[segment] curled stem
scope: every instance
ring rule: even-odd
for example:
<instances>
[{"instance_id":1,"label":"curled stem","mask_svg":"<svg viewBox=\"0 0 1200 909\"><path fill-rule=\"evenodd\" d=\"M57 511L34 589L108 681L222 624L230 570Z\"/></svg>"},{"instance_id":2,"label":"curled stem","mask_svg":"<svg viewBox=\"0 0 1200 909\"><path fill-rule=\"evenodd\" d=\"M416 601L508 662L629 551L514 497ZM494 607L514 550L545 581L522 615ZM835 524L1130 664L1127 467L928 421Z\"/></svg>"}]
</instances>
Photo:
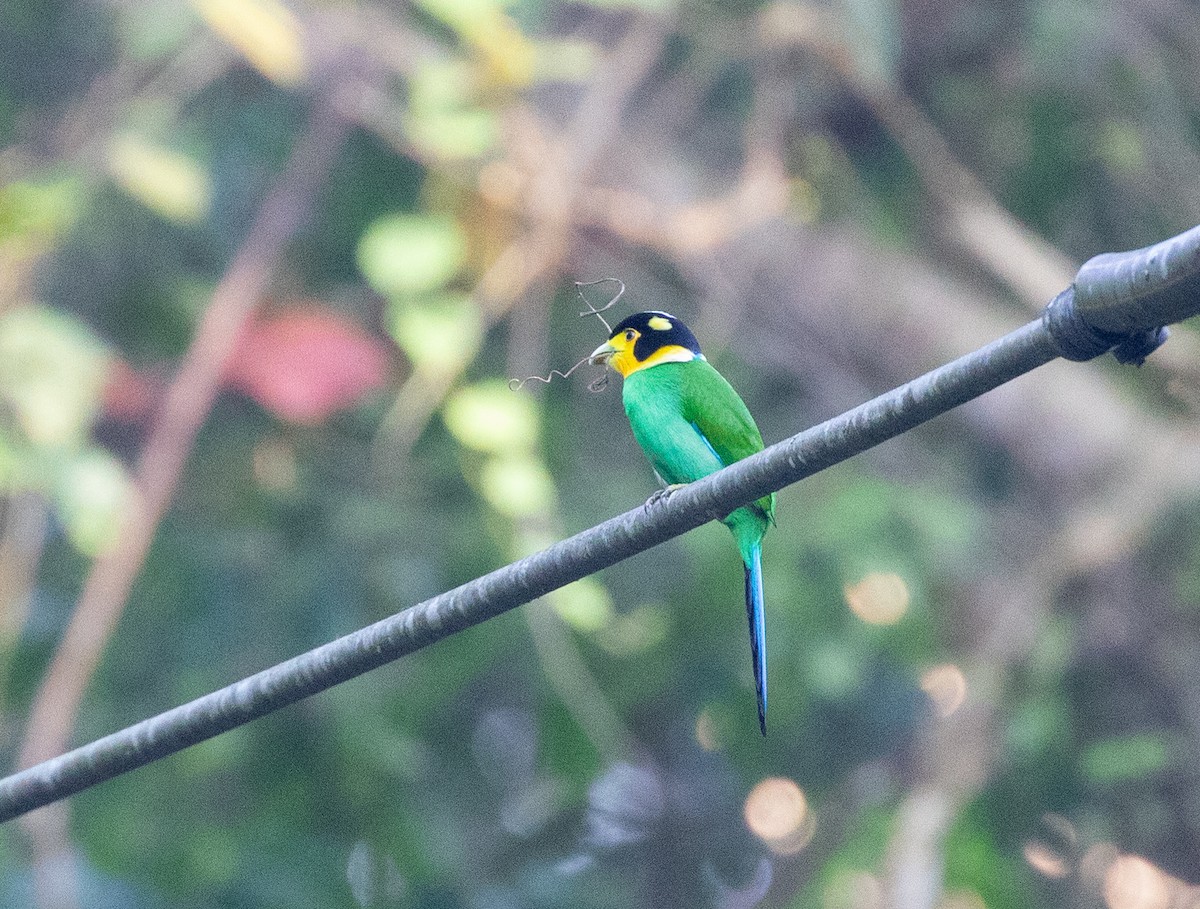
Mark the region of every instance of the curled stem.
<instances>
[{"instance_id":1,"label":"curled stem","mask_svg":"<svg viewBox=\"0 0 1200 909\"><path fill-rule=\"evenodd\" d=\"M611 336L612 330L608 322L600 314L612 308L624 295L626 288L624 282L614 278L603 278L588 282L574 282L581 300L589 307L587 311L579 313L580 319L589 315L595 315L606 328L606 337ZM583 293L583 288L610 282L614 282L619 285L619 290L602 309L596 309Z\"/></svg>"},{"instance_id":2,"label":"curled stem","mask_svg":"<svg viewBox=\"0 0 1200 909\"><path fill-rule=\"evenodd\" d=\"M626 289L624 282L614 278L603 278L589 282L574 282L580 298L589 309L578 314L580 318L595 315L606 328L606 337L611 336L612 328L601 314L610 309L623 297ZM565 371L552 369L547 376L533 375L518 379L511 379L508 384L510 390L517 391L533 380L547 385L556 377L566 379L591 358L586 356ZM608 282L615 282L620 288L607 304L598 309L585 296L582 289ZM601 375L588 384L589 391L601 392L608 385L608 372Z\"/></svg>"}]
</instances>

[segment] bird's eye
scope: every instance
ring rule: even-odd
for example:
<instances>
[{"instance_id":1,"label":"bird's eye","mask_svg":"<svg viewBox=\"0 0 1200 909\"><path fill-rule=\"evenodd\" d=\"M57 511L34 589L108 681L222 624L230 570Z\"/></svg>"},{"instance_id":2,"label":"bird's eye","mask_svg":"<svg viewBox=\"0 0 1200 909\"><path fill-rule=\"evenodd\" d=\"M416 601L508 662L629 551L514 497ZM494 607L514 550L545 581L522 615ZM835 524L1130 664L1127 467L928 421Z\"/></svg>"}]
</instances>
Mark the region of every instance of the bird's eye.
<instances>
[{"instance_id":1,"label":"bird's eye","mask_svg":"<svg viewBox=\"0 0 1200 909\"><path fill-rule=\"evenodd\" d=\"M630 341L634 340L635 333L632 329L628 329L624 332L626 341Z\"/></svg>"}]
</instances>

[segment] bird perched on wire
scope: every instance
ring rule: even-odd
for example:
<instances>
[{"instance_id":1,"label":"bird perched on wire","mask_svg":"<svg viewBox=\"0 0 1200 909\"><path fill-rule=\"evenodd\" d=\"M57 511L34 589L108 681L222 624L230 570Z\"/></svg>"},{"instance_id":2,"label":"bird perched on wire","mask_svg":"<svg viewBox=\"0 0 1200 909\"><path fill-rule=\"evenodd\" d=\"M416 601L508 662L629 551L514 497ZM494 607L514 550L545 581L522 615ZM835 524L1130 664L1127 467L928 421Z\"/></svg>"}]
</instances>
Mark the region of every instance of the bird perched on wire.
<instances>
[{"instance_id":1,"label":"bird perched on wire","mask_svg":"<svg viewBox=\"0 0 1200 909\"><path fill-rule=\"evenodd\" d=\"M699 479L763 449L762 437L744 402L724 377L706 360L693 333L682 321L665 312L649 311L631 315L613 328L607 341L590 354L591 363L608 365L623 376L623 403L635 438L667 489L651 498L651 502L673 488ZM766 735L767 669L760 544L769 525L774 523L775 495L771 494L736 510L723 519L735 537L745 570L745 593L760 730Z\"/></svg>"}]
</instances>

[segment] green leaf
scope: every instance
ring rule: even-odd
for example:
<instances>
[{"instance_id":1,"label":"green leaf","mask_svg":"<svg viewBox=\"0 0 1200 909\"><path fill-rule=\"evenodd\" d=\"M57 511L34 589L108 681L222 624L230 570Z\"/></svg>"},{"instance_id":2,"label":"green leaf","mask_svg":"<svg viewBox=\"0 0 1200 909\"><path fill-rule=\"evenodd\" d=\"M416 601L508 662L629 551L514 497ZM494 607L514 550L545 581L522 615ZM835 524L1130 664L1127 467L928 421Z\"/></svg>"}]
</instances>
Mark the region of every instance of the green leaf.
<instances>
[{"instance_id":1,"label":"green leaf","mask_svg":"<svg viewBox=\"0 0 1200 909\"><path fill-rule=\"evenodd\" d=\"M416 368L426 373L443 375L456 373L473 360L482 342L484 330L482 315L469 296L464 294L443 294L420 302L408 300L395 301L389 310L389 329L393 338Z\"/></svg>"},{"instance_id":2,"label":"green leaf","mask_svg":"<svg viewBox=\"0 0 1200 909\"><path fill-rule=\"evenodd\" d=\"M462 389L449 399L444 411L444 420L451 433L465 446L474 450L496 454L531 450L536 443L539 433L539 417L536 405L531 398L513 393L504 383L487 382Z\"/></svg>"},{"instance_id":3,"label":"green leaf","mask_svg":"<svg viewBox=\"0 0 1200 909\"><path fill-rule=\"evenodd\" d=\"M107 373L108 355L104 347L81 323L61 313L42 306L23 306L11 310L0 317L0 398L15 414L26 439L37 446L71 446L80 444L89 429Z\"/></svg>"},{"instance_id":4,"label":"green leaf","mask_svg":"<svg viewBox=\"0 0 1200 909\"><path fill-rule=\"evenodd\" d=\"M1161 737L1155 734L1137 734L1104 740L1094 744L1085 751L1081 759L1081 769L1084 775L1094 783L1106 784L1138 779L1157 773L1166 767L1169 761L1169 749Z\"/></svg>"},{"instance_id":5,"label":"green leaf","mask_svg":"<svg viewBox=\"0 0 1200 909\"><path fill-rule=\"evenodd\" d=\"M395 214L378 219L365 232L359 244L358 253L359 267L372 287L380 293L393 298L424 294L444 287L460 271L466 255L466 238L457 223L451 219L437 215Z\"/></svg>"},{"instance_id":6,"label":"green leaf","mask_svg":"<svg viewBox=\"0 0 1200 909\"><path fill-rule=\"evenodd\" d=\"M491 111L480 108L464 108L409 117L407 127L413 142L435 156L445 160L463 160L479 157L495 146L499 132L496 115Z\"/></svg>"}]
</instances>

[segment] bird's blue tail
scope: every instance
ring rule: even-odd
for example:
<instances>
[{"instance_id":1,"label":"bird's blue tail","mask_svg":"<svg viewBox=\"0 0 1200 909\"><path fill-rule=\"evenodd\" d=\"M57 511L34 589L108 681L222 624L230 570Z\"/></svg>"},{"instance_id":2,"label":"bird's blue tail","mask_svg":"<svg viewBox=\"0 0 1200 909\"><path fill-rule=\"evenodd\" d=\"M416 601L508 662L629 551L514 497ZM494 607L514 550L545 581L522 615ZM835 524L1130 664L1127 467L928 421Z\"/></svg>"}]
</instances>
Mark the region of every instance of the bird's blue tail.
<instances>
[{"instance_id":1,"label":"bird's blue tail","mask_svg":"<svg viewBox=\"0 0 1200 909\"><path fill-rule=\"evenodd\" d=\"M744 560L745 574L745 595L757 699L757 705L760 728L765 738L766 731L767 687L767 662L761 562L761 544L756 542L749 549Z\"/></svg>"}]
</instances>

